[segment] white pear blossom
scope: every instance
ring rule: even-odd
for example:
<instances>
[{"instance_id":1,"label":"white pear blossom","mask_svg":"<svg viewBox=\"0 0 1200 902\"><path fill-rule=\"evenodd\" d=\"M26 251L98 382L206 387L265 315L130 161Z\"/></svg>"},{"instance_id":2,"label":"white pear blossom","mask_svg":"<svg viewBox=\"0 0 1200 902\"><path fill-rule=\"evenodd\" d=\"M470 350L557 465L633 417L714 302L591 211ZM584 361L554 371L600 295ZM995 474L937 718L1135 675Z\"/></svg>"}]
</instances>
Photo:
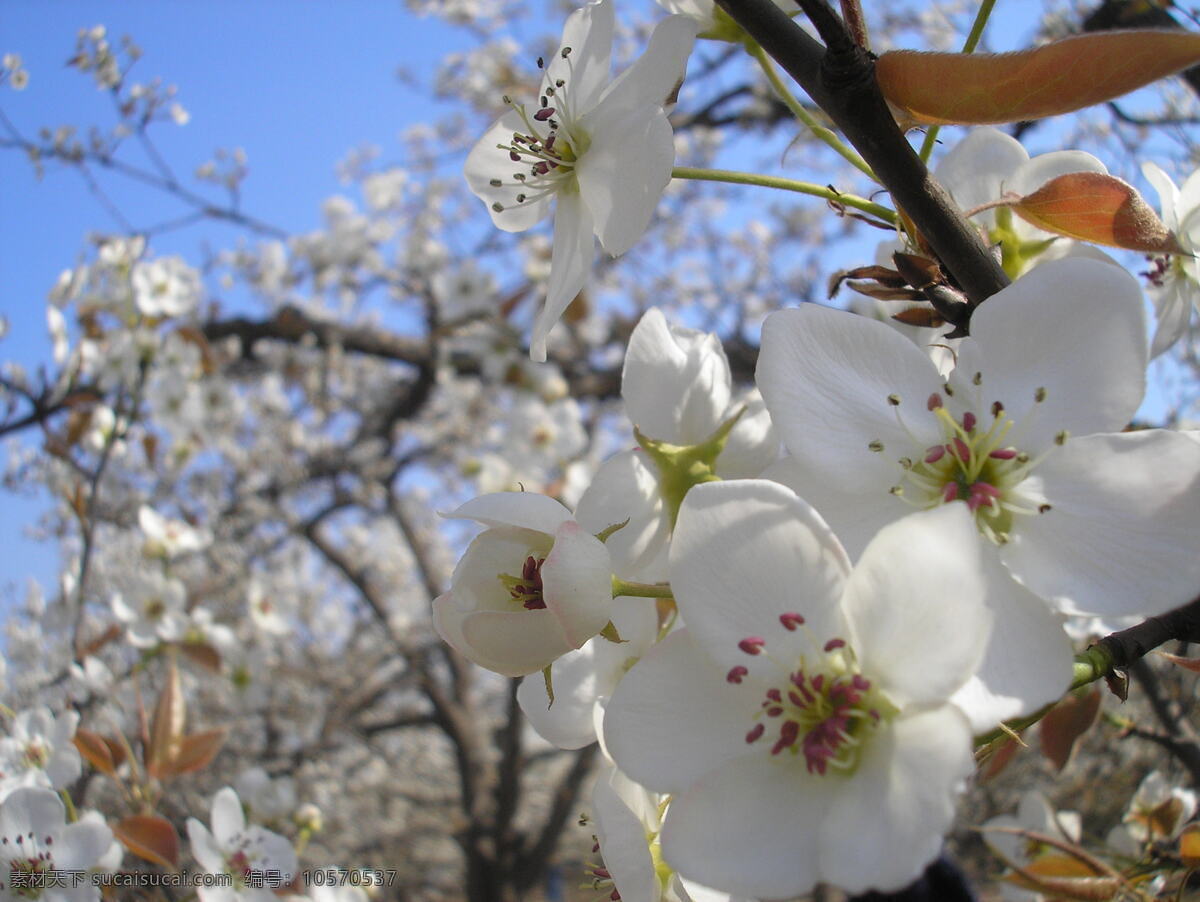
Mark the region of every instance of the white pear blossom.
<instances>
[{"instance_id":1,"label":"white pear blossom","mask_svg":"<svg viewBox=\"0 0 1200 902\"><path fill-rule=\"evenodd\" d=\"M195 818L188 818L187 830L193 856L206 873L228 875L230 886L200 886L197 891L202 902L273 902L277 897L274 890L287 885L297 873L297 859L291 844L286 838L256 825L247 825L241 803L233 787L224 787L214 796L211 808L211 831Z\"/></svg>"},{"instance_id":2,"label":"white pear blossom","mask_svg":"<svg viewBox=\"0 0 1200 902\"><path fill-rule=\"evenodd\" d=\"M1122 432L1143 398L1146 362L1143 299L1136 281L1115 267L1085 258L1044 263L978 307L952 373L944 380L921 351L884 325L851 314L810 305L773 314L764 325L757 381L791 458L786 481L825 515L853 555L881 526L909 512L960 500L972 511L978 532L1019 582L1068 613L1110 616L1167 611L1193 598L1200 571L1193 538L1200 529L1200 448L1185 435L1164 430Z\"/></svg>"},{"instance_id":3,"label":"white pear blossom","mask_svg":"<svg viewBox=\"0 0 1200 902\"><path fill-rule=\"evenodd\" d=\"M675 157L672 131L663 108L682 76L696 33L696 24L685 16L671 16L657 24L645 53L614 81L608 81L615 18L610 0L593 0L567 18L559 51L547 62L535 108L517 104L487 130L466 159L465 174L472 191L487 204L497 227L512 232L524 231L548 215L552 198L555 202L554 246L547 297L534 325L530 353L534 360L545 361L548 331L585 284L594 249L593 233L612 257L625 253L644 231L670 177Z\"/></svg>"},{"instance_id":4,"label":"white pear blossom","mask_svg":"<svg viewBox=\"0 0 1200 902\"><path fill-rule=\"evenodd\" d=\"M981 662L991 626L979 549L964 505L915 514L878 532L853 570L844 549L814 510L785 487L762 479L701 484L683 502L671 551L671 582L684 626L653 647L621 681L608 705L603 731L614 761L634 780L653 791L673 794L661 834L663 858L679 874L713 888L749 896L789 899L827 881L851 893L894 890L911 883L938 854L963 782L974 768L971 724L951 699Z\"/></svg>"},{"instance_id":5,"label":"white pear blossom","mask_svg":"<svg viewBox=\"0 0 1200 902\"><path fill-rule=\"evenodd\" d=\"M1195 256L1200 249L1200 169L1193 173L1180 189L1163 170L1151 161L1142 164L1142 172L1159 194L1163 223L1173 232L1185 253L1157 258L1149 275L1152 286L1150 294L1155 306L1158 324L1152 341L1151 356L1155 357L1170 349L1187 330L1193 307L1200 310L1200 260Z\"/></svg>"},{"instance_id":6,"label":"white pear blossom","mask_svg":"<svg viewBox=\"0 0 1200 902\"><path fill-rule=\"evenodd\" d=\"M128 585L125 592L114 592L111 598L111 606L116 617L126 625L128 641L137 648L152 647L161 641L168 642L180 640L186 628L186 589L181 581L156 570L147 570L137 574Z\"/></svg>"},{"instance_id":7,"label":"white pear blossom","mask_svg":"<svg viewBox=\"0 0 1200 902\"><path fill-rule=\"evenodd\" d=\"M455 569L450 590L433 601L434 626L446 642L479 665L507 676L521 676L539 671L570 650L579 648L609 624L612 608L612 575L609 554L603 543L579 525L564 506L547 496L517 492L486 494L466 503L448 516L476 520L489 527L473 540Z\"/></svg>"},{"instance_id":8,"label":"white pear blossom","mask_svg":"<svg viewBox=\"0 0 1200 902\"><path fill-rule=\"evenodd\" d=\"M100 886L92 881L87 872L93 869L104 869L112 860L113 834L101 818L93 812L68 825L64 804L55 792L46 788L23 787L8 795L0 805L0 899L9 900L33 899L42 902L93 902L101 899Z\"/></svg>"},{"instance_id":9,"label":"white pear blossom","mask_svg":"<svg viewBox=\"0 0 1200 902\"><path fill-rule=\"evenodd\" d=\"M56 716L46 706L38 706L18 712L9 726L8 735L0 740L0 798L25 785L57 790L63 789L80 776L82 769L80 754L71 741L79 722L79 714L73 711L65 711Z\"/></svg>"},{"instance_id":10,"label":"white pear blossom","mask_svg":"<svg viewBox=\"0 0 1200 902\"><path fill-rule=\"evenodd\" d=\"M146 557L169 559L201 550L211 544L212 536L208 531L193 527L181 520L165 517L147 505L142 505L138 512L138 523L144 539L143 552Z\"/></svg>"},{"instance_id":11,"label":"white pear blossom","mask_svg":"<svg viewBox=\"0 0 1200 902\"><path fill-rule=\"evenodd\" d=\"M131 277L134 300L138 310L147 317L175 317L188 314L199 304L201 291L199 277L196 271L180 257L166 257L134 264Z\"/></svg>"},{"instance_id":12,"label":"white pear blossom","mask_svg":"<svg viewBox=\"0 0 1200 902\"><path fill-rule=\"evenodd\" d=\"M703 445L736 415L738 419L711 465L712 474L722 479L757 476L778 457L779 444L765 407L757 393L736 402L733 397L731 371L718 335L668 323L660 309L652 308L645 313L630 337L622 374L622 394L627 415L643 437L681 447ZM607 540L619 576L651 582L664 579L673 520L688 485L647 447L618 453L601 467L578 503L577 518L587 529L597 532L613 524L630 521Z\"/></svg>"}]
</instances>

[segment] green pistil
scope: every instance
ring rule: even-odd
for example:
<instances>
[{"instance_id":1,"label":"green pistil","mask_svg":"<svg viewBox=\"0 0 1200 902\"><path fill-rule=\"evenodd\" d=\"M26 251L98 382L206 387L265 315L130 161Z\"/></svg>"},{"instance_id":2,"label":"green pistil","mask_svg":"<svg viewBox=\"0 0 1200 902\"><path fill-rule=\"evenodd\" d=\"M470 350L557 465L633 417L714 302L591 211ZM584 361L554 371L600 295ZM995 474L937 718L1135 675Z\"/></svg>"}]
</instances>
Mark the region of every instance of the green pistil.
<instances>
[{"instance_id":1,"label":"green pistil","mask_svg":"<svg viewBox=\"0 0 1200 902\"><path fill-rule=\"evenodd\" d=\"M634 434L641 449L654 463L660 474L660 493L667 503L671 526L675 524L681 504L688 491L696 485L720 480L715 471L716 460L724 449L730 433L747 408L743 407L733 416L720 425L710 437L699 444L687 446L676 445L647 437L635 425Z\"/></svg>"},{"instance_id":2,"label":"green pistil","mask_svg":"<svg viewBox=\"0 0 1200 902\"><path fill-rule=\"evenodd\" d=\"M988 236L994 244L999 244L1001 249L1001 265L1009 279L1016 279L1032 260L1042 254L1057 239L1022 240L1015 230L1013 223L1013 215L1010 209L1002 207L995 210L995 225Z\"/></svg>"}]
</instances>

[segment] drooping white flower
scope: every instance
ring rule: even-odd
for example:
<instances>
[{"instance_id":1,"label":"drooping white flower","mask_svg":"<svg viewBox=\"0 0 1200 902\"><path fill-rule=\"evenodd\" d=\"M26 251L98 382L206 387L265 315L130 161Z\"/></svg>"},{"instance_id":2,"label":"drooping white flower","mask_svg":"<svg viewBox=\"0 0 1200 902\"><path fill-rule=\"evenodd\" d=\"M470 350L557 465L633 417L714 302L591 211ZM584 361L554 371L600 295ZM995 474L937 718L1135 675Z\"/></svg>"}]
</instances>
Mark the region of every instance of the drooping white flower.
<instances>
[{"instance_id":1,"label":"drooping white flower","mask_svg":"<svg viewBox=\"0 0 1200 902\"><path fill-rule=\"evenodd\" d=\"M1149 275L1152 284L1150 294L1155 306L1158 323L1152 343L1151 356L1155 357L1170 349L1187 330L1193 307L1200 310L1200 262L1195 255L1200 249L1200 170L1195 171L1179 189L1167 174L1153 162L1146 161L1142 166L1143 174L1158 192L1163 222L1176 236L1185 253L1157 258Z\"/></svg>"},{"instance_id":2,"label":"drooping white flower","mask_svg":"<svg viewBox=\"0 0 1200 902\"><path fill-rule=\"evenodd\" d=\"M611 0L593 0L567 18L559 51L546 64L535 109L518 104L491 126L469 154L464 169L471 190L487 204L497 227L507 231L523 232L548 215L552 198L555 202L554 244L547 298L534 323L530 353L534 360L545 361L547 332L585 284L594 249L593 234L613 257L626 252L643 232L670 177L674 161L673 133L662 107L682 77L696 32L696 24L685 16L671 16L656 25L645 54L616 79L609 81L614 18Z\"/></svg>"},{"instance_id":3,"label":"drooping white flower","mask_svg":"<svg viewBox=\"0 0 1200 902\"><path fill-rule=\"evenodd\" d=\"M761 479L703 484L688 494L681 509L671 552L671 583L685 627L654 646L620 682L608 706L604 727L609 750L620 769L648 789L673 795L661 836L664 860L681 875L717 889L750 896L781 898L804 894L821 880L855 893L871 888L889 892L910 883L938 853L963 781L973 770L972 727L951 699L980 663L991 627L979 552L964 505L920 513L880 530L853 570L842 546L814 510L785 487Z\"/></svg>"},{"instance_id":4,"label":"drooping white flower","mask_svg":"<svg viewBox=\"0 0 1200 902\"><path fill-rule=\"evenodd\" d=\"M721 479L757 476L778 457L778 441L761 398L756 393L738 401L733 400L731 371L718 335L668 323L658 307L647 310L630 337L622 374L622 394L627 415L642 437L682 448L703 445L745 407L711 464L710 472ZM580 523L595 533L615 523L630 521L607 540L619 577L649 581L664 580L671 531L678 506L691 483L647 446L616 454L601 467L578 503L577 514ZM679 471L687 471L691 459L679 462Z\"/></svg>"},{"instance_id":5,"label":"drooping white flower","mask_svg":"<svg viewBox=\"0 0 1200 902\"><path fill-rule=\"evenodd\" d=\"M484 495L467 502L448 516L476 520L489 527L472 541L453 573L450 590L433 601L434 626L446 642L479 665L507 676L521 676L539 671L570 650L579 648L608 625L612 607L612 575L609 554L603 543L579 525L564 506L547 496L518 492Z\"/></svg>"},{"instance_id":6,"label":"drooping white flower","mask_svg":"<svg viewBox=\"0 0 1200 902\"><path fill-rule=\"evenodd\" d=\"M287 885L297 873L297 859L291 844L286 838L256 825L248 825L237 793L230 787L225 787L214 795L211 810L211 831L195 818L188 818L187 830L193 856L207 873L228 875L230 886L200 886L197 891L202 902L272 902L277 898L273 890Z\"/></svg>"},{"instance_id":7,"label":"drooping white flower","mask_svg":"<svg viewBox=\"0 0 1200 902\"><path fill-rule=\"evenodd\" d=\"M20 711L12 720L7 736L0 740L0 798L24 786L63 789L80 776L82 769L80 754L71 741L79 722L79 714L73 711L65 711L56 716L44 705Z\"/></svg>"},{"instance_id":8,"label":"drooping white flower","mask_svg":"<svg viewBox=\"0 0 1200 902\"><path fill-rule=\"evenodd\" d=\"M190 312L199 304L201 291L199 277L196 271L179 257L166 257L135 264L132 271L131 280L135 304L143 315L151 317L168 317L181 316Z\"/></svg>"},{"instance_id":9,"label":"drooping white flower","mask_svg":"<svg viewBox=\"0 0 1200 902\"><path fill-rule=\"evenodd\" d=\"M1141 401L1147 363L1141 290L1131 276L1110 265L1081 258L1044 263L978 307L952 373L944 381L919 350L881 323L812 305L773 314L766 322L756 379L791 458L788 483L825 514L853 555L883 525L911 511L962 500L972 511L977 529L1020 583L1068 613L1109 615L1162 613L1191 599L1200 576L1193 538L1200 529L1200 447L1183 434L1160 430L1121 433Z\"/></svg>"},{"instance_id":10,"label":"drooping white flower","mask_svg":"<svg viewBox=\"0 0 1200 902\"><path fill-rule=\"evenodd\" d=\"M103 819L95 815L82 817L74 823L67 824L64 804L55 792L46 788L23 787L8 795L0 805L0 898L7 900L37 899L41 902L93 902L100 899L100 887L89 878L88 870L103 866L103 860L111 854L113 836Z\"/></svg>"}]
</instances>

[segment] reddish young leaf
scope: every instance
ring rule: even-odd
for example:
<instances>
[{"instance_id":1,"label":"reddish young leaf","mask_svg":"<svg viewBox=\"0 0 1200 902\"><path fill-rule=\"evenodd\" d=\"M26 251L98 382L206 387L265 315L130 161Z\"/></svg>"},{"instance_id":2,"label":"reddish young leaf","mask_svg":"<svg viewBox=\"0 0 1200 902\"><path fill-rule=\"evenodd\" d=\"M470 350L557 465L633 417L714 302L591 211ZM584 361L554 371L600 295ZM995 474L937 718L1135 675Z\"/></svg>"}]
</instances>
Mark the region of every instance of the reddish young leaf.
<instances>
[{"instance_id":1,"label":"reddish young leaf","mask_svg":"<svg viewBox=\"0 0 1200 902\"><path fill-rule=\"evenodd\" d=\"M220 750L227 736L227 728L219 728L183 737L179 743L176 754L168 761L160 763L159 770L160 774L163 778L197 771L207 766Z\"/></svg>"},{"instance_id":2,"label":"reddish young leaf","mask_svg":"<svg viewBox=\"0 0 1200 902\"><path fill-rule=\"evenodd\" d=\"M176 868L179 860L179 838L172 824L163 817L149 815L130 816L111 826L113 833L131 853L155 864L172 869Z\"/></svg>"},{"instance_id":3,"label":"reddish young leaf","mask_svg":"<svg viewBox=\"0 0 1200 902\"><path fill-rule=\"evenodd\" d=\"M1081 695L1073 693L1065 697L1042 719L1040 727L1040 740L1042 753L1061 771L1069 761L1077 741L1095 722L1100 708L1100 695L1098 689L1093 688Z\"/></svg>"},{"instance_id":4,"label":"reddish young leaf","mask_svg":"<svg viewBox=\"0 0 1200 902\"><path fill-rule=\"evenodd\" d=\"M1180 30L1143 29L1086 33L1028 50L1004 54L968 54L895 51L883 54L876 63L876 75L882 94L914 124L997 124L1041 118L1066 113L1111 100L1200 62L1200 35Z\"/></svg>"},{"instance_id":5,"label":"reddish young leaf","mask_svg":"<svg viewBox=\"0 0 1200 902\"><path fill-rule=\"evenodd\" d=\"M1153 254L1181 253L1182 249L1174 236L1133 187L1116 177L1098 172L1074 172L1051 179L1035 191L1010 204L1013 212L1032 224L1053 233L1094 243Z\"/></svg>"},{"instance_id":6,"label":"reddish young leaf","mask_svg":"<svg viewBox=\"0 0 1200 902\"><path fill-rule=\"evenodd\" d=\"M72 741L82 757L88 761L95 769L110 777L115 777L116 763L113 758L110 748L104 737L83 728L77 728Z\"/></svg>"}]
</instances>

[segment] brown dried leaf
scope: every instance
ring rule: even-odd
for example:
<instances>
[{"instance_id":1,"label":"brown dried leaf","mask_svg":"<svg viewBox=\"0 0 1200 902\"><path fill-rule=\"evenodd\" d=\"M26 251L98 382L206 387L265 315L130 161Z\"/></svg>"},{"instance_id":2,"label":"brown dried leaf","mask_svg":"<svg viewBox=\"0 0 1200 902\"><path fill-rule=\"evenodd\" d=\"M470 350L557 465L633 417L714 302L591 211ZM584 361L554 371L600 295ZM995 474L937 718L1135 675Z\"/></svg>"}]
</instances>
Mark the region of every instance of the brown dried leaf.
<instances>
[{"instance_id":1,"label":"brown dried leaf","mask_svg":"<svg viewBox=\"0 0 1200 902\"><path fill-rule=\"evenodd\" d=\"M1100 709L1100 694L1098 689L1092 688L1081 695L1074 693L1068 695L1055 706L1042 720L1040 726L1040 743L1043 754L1060 772L1069 761L1077 741L1095 722Z\"/></svg>"},{"instance_id":2,"label":"brown dried leaf","mask_svg":"<svg viewBox=\"0 0 1200 902\"><path fill-rule=\"evenodd\" d=\"M1116 177L1098 172L1076 172L1057 176L1010 206L1017 215L1036 226L1052 233L1107 246L1117 247L1151 254L1182 253L1175 237L1133 187Z\"/></svg>"},{"instance_id":3,"label":"brown dried leaf","mask_svg":"<svg viewBox=\"0 0 1200 902\"><path fill-rule=\"evenodd\" d=\"M995 777L1004 770L1024 745L1016 738L1010 737L997 747L995 751L990 753L980 769L978 777L979 782L985 782Z\"/></svg>"},{"instance_id":4,"label":"brown dried leaf","mask_svg":"<svg viewBox=\"0 0 1200 902\"><path fill-rule=\"evenodd\" d=\"M100 635L84 644L80 650L79 658L81 659L94 655L109 643L119 638L122 634L122 629L115 624L110 624Z\"/></svg>"},{"instance_id":5,"label":"brown dried leaf","mask_svg":"<svg viewBox=\"0 0 1200 902\"><path fill-rule=\"evenodd\" d=\"M1000 124L1058 115L1108 101L1200 62L1200 35L1179 30L1142 29L1090 33L1072 36L1029 50L1003 54L922 53L909 50L884 53L876 62L876 76L882 93L900 112L906 124Z\"/></svg>"},{"instance_id":6,"label":"brown dried leaf","mask_svg":"<svg viewBox=\"0 0 1200 902\"><path fill-rule=\"evenodd\" d=\"M941 315L931 307L912 307L891 316L891 318L906 325L930 328L935 328L944 325L945 321Z\"/></svg>"},{"instance_id":7,"label":"brown dried leaf","mask_svg":"<svg viewBox=\"0 0 1200 902\"><path fill-rule=\"evenodd\" d=\"M179 838L172 824L163 817L151 815L134 815L125 818L111 827L114 834L130 852L145 860L172 870L176 868L179 860Z\"/></svg>"}]
</instances>

